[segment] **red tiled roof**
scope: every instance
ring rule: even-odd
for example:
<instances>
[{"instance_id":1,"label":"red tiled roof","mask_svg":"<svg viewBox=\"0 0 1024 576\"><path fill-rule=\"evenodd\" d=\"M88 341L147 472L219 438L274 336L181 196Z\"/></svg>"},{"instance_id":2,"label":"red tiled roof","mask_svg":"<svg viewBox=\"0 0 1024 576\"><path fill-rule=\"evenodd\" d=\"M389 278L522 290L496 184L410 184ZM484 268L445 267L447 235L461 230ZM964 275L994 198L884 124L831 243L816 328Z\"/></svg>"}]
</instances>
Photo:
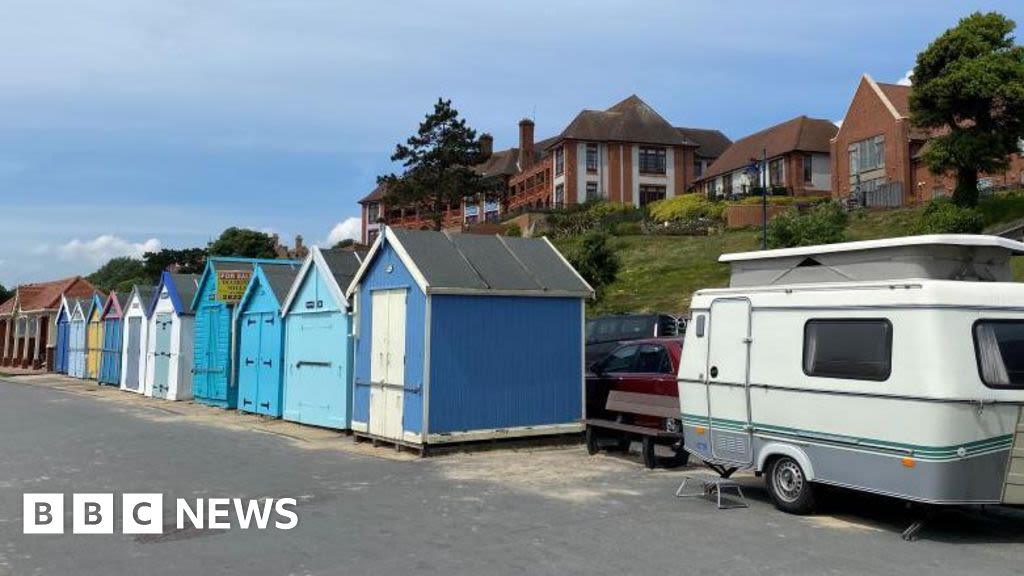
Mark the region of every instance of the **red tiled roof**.
<instances>
[{"instance_id":1,"label":"red tiled roof","mask_svg":"<svg viewBox=\"0 0 1024 576\"><path fill-rule=\"evenodd\" d=\"M750 164L753 159L760 158L763 150L768 158L772 158L796 151L830 153L830 142L839 128L829 120L810 118L806 116L800 116L740 139L733 143L710 167L702 179L710 178L740 169Z\"/></svg>"},{"instance_id":2,"label":"red tiled roof","mask_svg":"<svg viewBox=\"0 0 1024 576\"><path fill-rule=\"evenodd\" d=\"M900 118L909 121L911 114L909 107L909 102L911 91L911 86L897 84L881 83L875 82L884 97L896 112ZM918 128L910 124L909 137L914 140L926 140L933 136L937 135L936 131Z\"/></svg>"},{"instance_id":3,"label":"red tiled roof","mask_svg":"<svg viewBox=\"0 0 1024 576\"><path fill-rule=\"evenodd\" d=\"M632 95L604 111L590 110L582 110L559 136L560 140L568 139L601 142L628 142L674 146L698 146L695 142L691 141L678 131L652 108L636 95Z\"/></svg>"},{"instance_id":4,"label":"red tiled roof","mask_svg":"<svg viewBox=\"0 0 1024 576\"><path fill-rule=\"evenodd\" d=\"M56 309L60 306L61 295L66 295L70 298L88 296L97 291L84 277L76 276L49 282L20 285L16 289L16 296L0 307L0 313L12 313L15 298L21 311L30 311Z\"/></svg>"}]
</instances>

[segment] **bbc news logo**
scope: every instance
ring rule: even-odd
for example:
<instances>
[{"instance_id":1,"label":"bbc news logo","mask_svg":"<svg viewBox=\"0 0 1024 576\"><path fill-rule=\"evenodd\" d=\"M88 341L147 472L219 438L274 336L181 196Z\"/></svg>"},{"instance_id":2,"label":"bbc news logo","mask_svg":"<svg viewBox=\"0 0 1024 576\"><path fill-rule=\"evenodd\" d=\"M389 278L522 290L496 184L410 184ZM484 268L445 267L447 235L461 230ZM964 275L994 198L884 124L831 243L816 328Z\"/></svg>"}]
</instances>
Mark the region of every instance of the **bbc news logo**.
<instances>
[{"instance_id":1,"label":"bbc news logo","mask_svg":"<svg viewBox=\"0 0 1024 576\"><path fill-rule=\"evenodd\" d=\"M243 530L252 528L264 530L272 526L280 530L290 530L298 526L298 516L295 511L298 502L293 498L246 500L235 498L198 498L193 502L179 497L175 502L176 529L225 530L232 528L231 517L233 512L238 527ZM124 493L121 498L120 513L121 534L162 534L164 530L164 496L158 493ZM72 497L72 534L114 534L116 515L114 493L74 493ZM23 534L65 534L65 495L61 493L25 493L23 497Z\"/></svg>"}]
</instances>

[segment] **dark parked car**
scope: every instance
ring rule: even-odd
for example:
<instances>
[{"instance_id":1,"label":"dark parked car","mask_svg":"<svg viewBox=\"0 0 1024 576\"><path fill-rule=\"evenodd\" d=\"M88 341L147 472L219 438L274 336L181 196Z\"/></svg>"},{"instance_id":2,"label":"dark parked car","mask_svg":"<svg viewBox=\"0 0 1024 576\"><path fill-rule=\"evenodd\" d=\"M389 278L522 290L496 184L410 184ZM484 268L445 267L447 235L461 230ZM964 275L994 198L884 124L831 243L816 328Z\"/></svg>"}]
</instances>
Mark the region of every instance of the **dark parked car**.
<instances>
[{"instance_id":1,"label":"dark parked car","mask_svg":"<svg viewBox=\"0 0 1024 576\"><path fill-rule=\"evenodd\" d=\"M689 455L682 447L682 433L678 395L677 374L683 341L679 338L652 338L622 343L602 360L591 366L586 380L586 432L588 449L592 454L611 441L619 450L627 450L634 439L641 440L643 461L651 469L656 466L655 445L671 446L675 453L671 463L678 465L685 464Z\"/></svg>"},{"instance_id":2,"label":"dark parked car","mask_svg":"<svg viewBox=\"0 0 1024 576\"><path fill-rule=\"evenodd\" d=\"M634 314L632 315L620 315L604 316L591 319L586 322L586 360L588 367L600 361L622 342L644 338L671 337L682 334L681 322L673 316L665 314Z\"/></svg>"}]
</instances>

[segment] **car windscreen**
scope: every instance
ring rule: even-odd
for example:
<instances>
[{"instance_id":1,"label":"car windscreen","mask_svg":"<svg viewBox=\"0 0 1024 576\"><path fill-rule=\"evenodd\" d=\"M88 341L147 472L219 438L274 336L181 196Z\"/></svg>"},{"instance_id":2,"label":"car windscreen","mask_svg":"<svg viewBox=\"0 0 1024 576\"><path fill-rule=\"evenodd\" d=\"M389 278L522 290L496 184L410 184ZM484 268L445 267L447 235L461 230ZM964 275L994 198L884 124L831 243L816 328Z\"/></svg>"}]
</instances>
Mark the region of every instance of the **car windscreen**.
<instances>
[{"instance_id":1,"label":"car windscreen","mask_svg":"<svg viewBox=\"0 0 1024 576\"><path fill-rule=\"evenodd\" d=\"M974 325L973 332L977 363L980 377L985 385L991 388L1024 389L1024 320L979 320Z\"/></svg>"}]
</instances>

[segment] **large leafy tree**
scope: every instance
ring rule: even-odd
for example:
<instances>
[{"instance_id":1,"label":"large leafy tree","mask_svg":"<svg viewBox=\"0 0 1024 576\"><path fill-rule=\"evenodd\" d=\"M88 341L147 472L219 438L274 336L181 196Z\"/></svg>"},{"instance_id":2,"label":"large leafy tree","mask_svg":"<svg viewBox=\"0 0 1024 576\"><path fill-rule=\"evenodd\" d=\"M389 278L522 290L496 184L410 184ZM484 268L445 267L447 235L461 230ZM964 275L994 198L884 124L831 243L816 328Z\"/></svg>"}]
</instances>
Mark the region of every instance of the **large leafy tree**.
<instances>
[{"instance_id":1,"label":"large leafy tree","mask_svg":"<svg viewBox=\"0 0 1024 576\"><path fill-rule=\"evenodd\" d=\"M2 284L0 284L0 304L5 302L14 296L14 292L8 289Z\"/></svg>"},{"instance_id":2,"label":"large leafy tree","mask_svg":"<svg viewBox=\"0 0 1024 576\"><path fill-rule=\"evenodd\" d=\"M108 292L114 290L121 292L129 292L134 284L145 284L149 282L144 264L142 260L129 257L118 257L110 260L93 273L87 276L87 280L96 287L103 291Z\"/></svg>"},{"instance_id":3,"label":"large leafy tree","mask_svg":"<svg viewBox=\"0 0 1024 576\"><path fill-rule=\"evenodd\" d=\"M172 249L165 248L157 252L148 252L144 254L143 259L145 274L148 283L155 284L159 281L161 272L174 265L181 273L196 274L202 273L205 266L207 251L202 248Z\"/></svg>"},{"instance_id":4,"label":"large leafy tree","mask_svg":"<svg viewBox=\"0 0 1024 576\"><path fill-rule=\"evenodd\" d=\"M610 244L608 236L605 232L598 230L592 230L582 235L574 245L568 250L567 258L572 265L591 286L595 291L597 300L604 296L605 288L615 280L620 268L620 262L616 253Z\"/></svg>"},{"instance_id":5,"label":"large leafy tree","mask_svg":"<svg viewBox=\"0 0 1024 576\"><path fill-rule=\"evenodd\" d=\"M212 256L228 256L254 258L276 258L274 238L268 234L244 228L230 227L222 232L220 236L208 246L208 253Z\"/></svg>"},{"instance_id":6,"label":"large leafy tree","mask_svg":"<svg viewBox=\"0 0 1024 576\"><path fill-rule=\"evenodd\" d=\"M994 13L975 13L961 20L957 26L945 32L918 55L913 73L910 106L913 124L940 134L931 140L923 158L934 173L956 171L957 180L953 198L958 205L971 206L978 204L978 173L1005 169L1008 155L1018 150L1020 139L1024 137L1024 48L1015 44L1014 35L1015 23L1001 14Z\"/></svg>"},{"instance_id":7,"label":"large leafy tree","mask_svg":"<svg viewBox=\"0 0 1024 576\"><path fill-rule=\"evenodd\" d=\"M496 191L499 182L481 176L471 168L484 159L475 132L451 105L451 101L439 98L432 113L428 114L415 135L408 138L406 143L397 145L391 160L402 163L404 170L401 175L391 174L379 177L377 181L385 186L385 203L390 206L416 211L422 216L432 221L435 230L441 230L445 210L450 206L460 205L463 198Z\"/></svg>"}]
</instances>

